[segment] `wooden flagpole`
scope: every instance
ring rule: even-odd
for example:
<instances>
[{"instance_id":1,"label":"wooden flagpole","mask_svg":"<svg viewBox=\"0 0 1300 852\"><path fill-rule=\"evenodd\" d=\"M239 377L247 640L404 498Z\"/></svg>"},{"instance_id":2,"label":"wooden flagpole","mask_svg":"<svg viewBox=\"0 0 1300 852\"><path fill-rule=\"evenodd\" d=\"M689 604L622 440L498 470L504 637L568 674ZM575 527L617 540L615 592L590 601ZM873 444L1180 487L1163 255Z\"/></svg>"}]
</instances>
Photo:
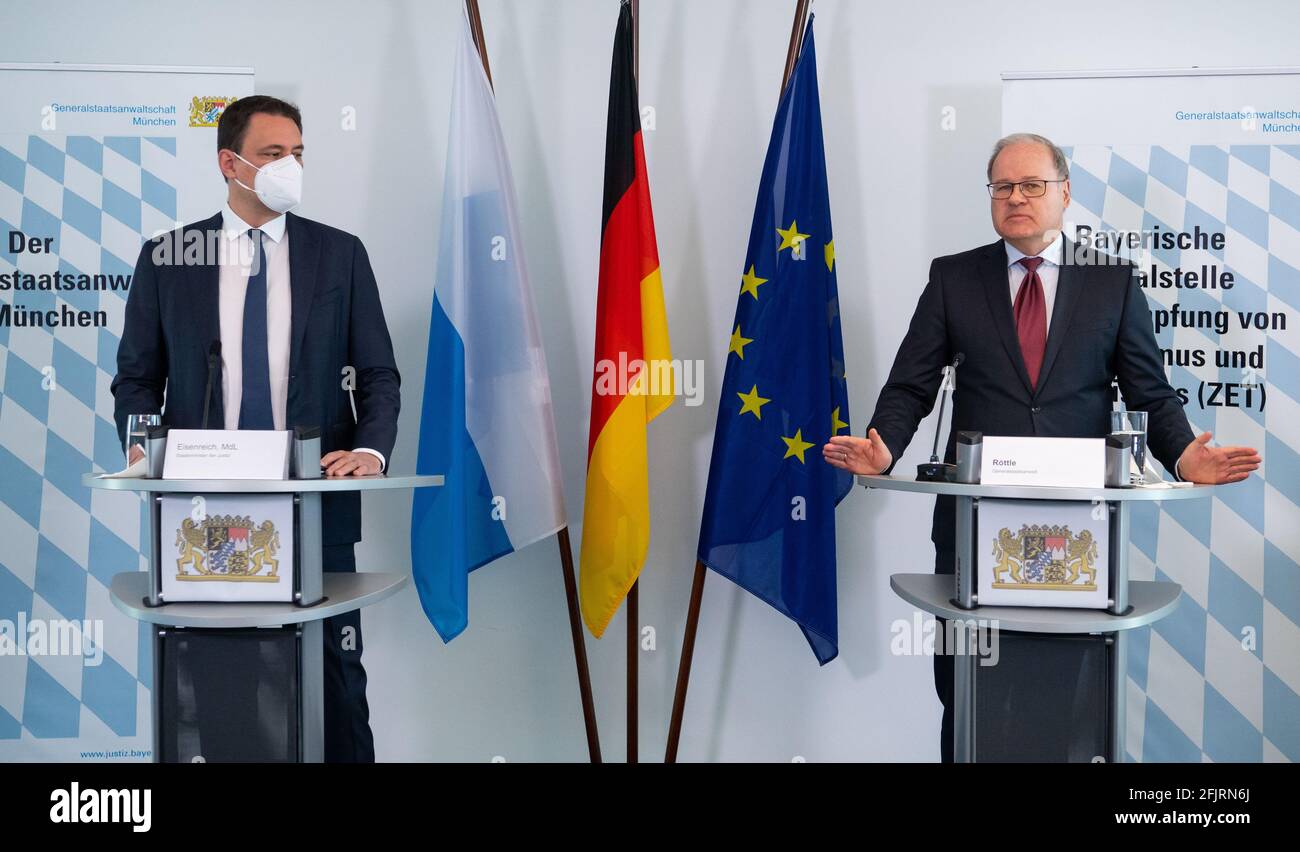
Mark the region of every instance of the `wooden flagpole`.
<instances>
[{"instance_id":1,"label":"wooden flagpole","mask_svg":"<svg viewBox=\"0 0 1300 852\"><path fill-rule=\"evenodd\" d=\"M574 654L578 675L584 721L590 761L594 763L602 763L590 674L578 601L576 580L569 531L567 525L558 531L556 538L560 554ZM471 35L483 65L490 86L494 88L477 0L465 0Z\"/></svg>"},{"instance_id":2,"label":"wooden flagpole","mask_svg":"<svg viewBox=\"0 0 1300 852\"><path fill-rule=\"evenodd\" d=\"M706 566L697 558L692 586L670 721L665 757L665 763L676 763L680 736L697 632L704 585L707 573ZM794 18L780 92L784 94L797 63L811 0L797 0Z\"/></svg>"},{"instance_id":3,"label":"wooden flagpole","mask_svg":"<svg viewBox=\"0 0 1300 852\"><path fill-rule=\"evenodd\" d=\"M466 10L471 31L471 35L477 51L481 59L490 87L494 88L482 26L479 8L477 0L466 0Z\"/></svg>"},{"instance_id":4,"label":"wooden flagpole","mask_svg":"<svg viewBox=\"0 0 1300 852\"><path fill-rule=\"evenodd\" d=\"M795 16L793 23L781 88L781 93L783 94L795 69L800 51L807 20L808 11L812 0L797 0Z\"/></svg>"},{"instance_id":5,"label":"wooden flagpole","mask_svg":"<svg viewBox=\"0 0 1300 852\"><path fill-rule=\"evenodd\" d=\"M626 704L627 764L638 764L639 726L639 697L638 693L639 677L638 657L639 649L639 580L632 584L627 596L626 613ZM639 107L639 0L630 0L633 32L633 77L637 90L637 99Z\"/></svg>"},{"instance_id":6,"label":"wooden flagpole","mask_svg":"<svg viewBox=\"0 0 1300 852\"><path fill-rule=\"evenodd\" d=\"M564 526L557 534L557 543L560 551L573 648L577 669L590 762L598 764L602 762L590 675L577 593L577 586L568 527Z\"/></svg>"}]
</instances>

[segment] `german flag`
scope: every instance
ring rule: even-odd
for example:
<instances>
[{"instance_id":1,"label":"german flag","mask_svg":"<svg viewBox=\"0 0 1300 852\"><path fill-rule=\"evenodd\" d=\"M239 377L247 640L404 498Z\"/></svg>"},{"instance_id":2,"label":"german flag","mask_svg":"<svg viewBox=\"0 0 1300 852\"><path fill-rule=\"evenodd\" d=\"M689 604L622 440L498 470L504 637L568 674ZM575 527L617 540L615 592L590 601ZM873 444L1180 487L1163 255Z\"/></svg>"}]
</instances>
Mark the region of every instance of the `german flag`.
<instances>
[{"instance_id":1,"label":"german flag","mask_svg":"<svg viewBox=\"0 0 1300 852\"><path fill-rule=\"evenodd\" d=\"M585 624L599 638L640 574L648 549L650 528L647 441L647 424L673 402L674 378L642 136L633 53L633 21L629 2L620 11L614 43L607 127L603 216L587 480L580 562L580 601Z\"/></svg>"}]
</instances>

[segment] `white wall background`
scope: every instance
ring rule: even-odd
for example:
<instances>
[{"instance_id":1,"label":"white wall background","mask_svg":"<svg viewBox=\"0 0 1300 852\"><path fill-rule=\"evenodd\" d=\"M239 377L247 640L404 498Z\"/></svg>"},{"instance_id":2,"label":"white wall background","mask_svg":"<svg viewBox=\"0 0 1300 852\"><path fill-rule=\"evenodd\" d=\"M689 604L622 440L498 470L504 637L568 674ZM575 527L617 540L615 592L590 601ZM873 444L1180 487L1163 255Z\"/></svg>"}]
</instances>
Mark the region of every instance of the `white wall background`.
<instances>
[{"instance_id":1,"label":"white wall background","mask_svg":"<svg viewBox=\"0 0 1300 852\"><path fill-rule=\"evenodd\" d=\"M865 425L932 258L994 240L982 184L985 159L1000 127L1000 72L1008 70L1294 65L1300 7L1286 0L1238 5L1229 26L1222 2L1099 2L1034 11L1013 3L816 1L822 99L854 431ZM361 235L376 269L407 395L392 469L411 470L416 447L458 2L67 2L12 0L0 8L0 60L253 66L260 92L288 98L303 108L307 149L305 214ZM641 587L641 621L656 630L657 648L641 653L641 759L662 756L691 578L725 346L790 27L794 0L642 0L640 101L657 109L657 128L645 135L674 355L706 362L701 406L676 405L651 428L654 535ZM927 499L856 492L839 508L840 658L821 670L794 625L715 575L707 583L681 752L682 760L936 760L939 711L928 658L891 656L889 624L914 613L888 590L889 573L932 568ZM551 378L575 547L580 537L593 339L607 87L617 0L481 0L503 127L510 145ZM412 590L366 611L363 621L372 721L380 760L583 760L586 754L556 547L542 543L477 571L471 581L471 627L448 647L435 637ZM605 757L625 756L623 618L620 612L602 641L588 640ZM367 495L361 569L400 570L408 566L409 495ZM918 439L901 462L904 469L928 454L928 440ZM941 130L941 110L956 108L956 130ZM356 130L341 129L341 112L355 107Z\"/></svg>"}]
</instances>

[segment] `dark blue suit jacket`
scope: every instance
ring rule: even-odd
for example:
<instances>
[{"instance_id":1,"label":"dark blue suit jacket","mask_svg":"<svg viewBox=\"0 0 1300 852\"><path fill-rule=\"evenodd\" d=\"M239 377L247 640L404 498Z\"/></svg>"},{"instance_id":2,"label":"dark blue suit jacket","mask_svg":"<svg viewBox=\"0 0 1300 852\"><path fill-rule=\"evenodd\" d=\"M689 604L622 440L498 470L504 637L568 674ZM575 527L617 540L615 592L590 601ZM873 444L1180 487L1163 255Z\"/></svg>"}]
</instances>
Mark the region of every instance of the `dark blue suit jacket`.
<instances>
[{"instance_id":1,"label":"dark blue suit jacket","mask_svg":"<svg viewBox=\"0 0 1300 852\"><path fill-rule=\"evenodd\" d=\"M291 336L286 426L320 427L323 452L369 447L383 454L391 466L400 402L400 379L372 268L360 239L350 234L289 213L286 224L290 250ZM155 262L155 246L170 235L146 242L135 267L117 359L117 373L111 385L118 436L124 439L128 414L161 413L164 425L196 429L202 425L209 347L219 337L219 267L215 256L200 265ZM323 543L339 544L360 541L360 497L356 491L323 495ZM223 221L221 215L182 228L181 240L205 237L204 246L214 246ZM223 428L224 415L219 365L210 397L209 428ZM356 420L344 382L344 368L355 367Z\"/></svg>"},{"instance_id":2,"label":"dark blue suit jacket","mask_svg":"<svg viewBox=\"0 0 1300 852\"><path fill-rule=\"evenodd\" d=\"M1177 394L1167 381L1145 296L1134 275L1132 266L1101 254L1088 263L1071 263L1078 255L1078 246L1066 240L1042 367L1036 389L1031 390L1014 323L1004 242L999 242L933 261L929 277L871 420L897 462L936 399L942 368L961 352L966 356L958 370L945 460L955 460L955 432L966 430L1001 436L1104 437L1109 431L1109 413L1112 409L1111 382L1115 378L1129 409L1147 411L1150 452L1172 473L1176 461L1194 437ZM951 498L938 498L931 537L940 551L953 549L954 510Z\"/></svg>"}]
</instances>

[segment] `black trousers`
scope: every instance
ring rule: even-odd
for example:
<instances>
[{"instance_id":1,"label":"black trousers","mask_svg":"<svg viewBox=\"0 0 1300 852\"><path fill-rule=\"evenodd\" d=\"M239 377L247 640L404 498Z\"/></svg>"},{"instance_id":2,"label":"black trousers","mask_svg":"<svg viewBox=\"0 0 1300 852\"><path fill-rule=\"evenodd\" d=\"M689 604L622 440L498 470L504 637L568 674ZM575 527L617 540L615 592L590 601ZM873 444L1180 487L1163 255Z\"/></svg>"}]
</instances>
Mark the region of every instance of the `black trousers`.
<instances>
[{"instance_id":1,"label":"black trousers","mask_svg":"<svg viewBox=\"0 0 1300 852\"><path fill-rule=\"evenodd\" d=\"M934 658L934 678L936 691L943 706L940 749L942 763L952 763L954 759L954 728L953 705L954 679L954 658L945 644L943 653L935 653ZM950 575L955 574L955 551L945 550L936 550L935 574ZM946 637L946 619L936 617L936 635Z\"/></svg>"},{"instance_id":2,"label":"black trousers","mask_svg":"<svg viewBox=\"0 0 1300 852\"><path fill-rule=\"evenodd\" d=\"M189 760L198 754L213 760L240 762L285 759L297 750L290 732L298 729L284 718L289 698L279 691L297 659L290 650L249 646L249 636L233 637L227 642L208 635L203 641L181 642L172 667L179 685L164 692L165 710L175 721L174 745L164 743L165 759ZM367 676L361 662L362 642L359 610L322 621L324 724L324 758L327 763L375 762L366 691ZM353 544L322 547L324 572L356 572ZM240 661L248 654L255 655L246 663Z\"/></svg>"},{"instance_id":3,"label":"black trousers","mask_svg":"<svg viewBox=\"0 0 1300 852\"><path fill-rule=\"evenodd\" d=\"M324 758L327 763L373 763L375 759L366 693L367 677L361 660L363 649L359 609L326 619L323 624L324 704ZM328 572L356 572L354 544L323 546L323 571Z\"/></svg>"}]
</instances>

